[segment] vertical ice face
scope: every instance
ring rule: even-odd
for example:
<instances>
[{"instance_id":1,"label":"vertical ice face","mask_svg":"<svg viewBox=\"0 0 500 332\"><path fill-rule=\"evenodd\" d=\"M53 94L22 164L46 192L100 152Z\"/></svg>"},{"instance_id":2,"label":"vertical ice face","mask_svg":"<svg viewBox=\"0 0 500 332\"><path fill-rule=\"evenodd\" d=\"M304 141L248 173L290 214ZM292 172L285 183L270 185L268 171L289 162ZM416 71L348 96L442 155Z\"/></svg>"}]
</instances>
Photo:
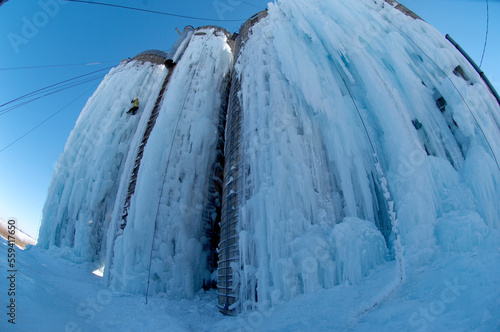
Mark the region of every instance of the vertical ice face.
<instances>
[{"instance_id":1,"label":"vertical ice face","mask_svg":"<svg viewBox=\"0 0 500 332\"><path fill-rule=\"evenodd\" d=\"M479 245L490 228L500 228L500 107L472 67L442 35L393 1L283 0L270 5L267 17L258 22L258 17L251 18L248 38L242 37L232 77L231 102L239 112L226 133L226 156L223 202L234 223L221 237L219 269L232 272L219 279L219 287L228 287L218 300L222 310L254 308L344 283L358 283L374 268L395 257L400 265L394 276L399 283L408 272L429 262L439 247L446 252L471 250ZM85 107L58 163L45 206L39 244L45 247L70 247L73 259L102 261L106 248L106 281L113 290L144 294L149 281L150 291L188 299L211 277L207 261L210 246L204 218L220 144L220 118L226 105L223 96L234 60L226 32L209 27L187 32L169 72L161 65L125 63L111 72ZM142 152L138 153L155 103L159 104L159 114ZM134 96L140 97L142 108L135 118L124 114ZM136 178L133 170L139 153L142 160ZM158 99L163 82L169 84ZM229 107L228 122L235 116ZM137 180L130 192L130 178ZM121 221L126 210L127 224Z\"/></svg>"},{"instance_id":2,"label":"vertical ice face","mask_svg":"<svg viewBox=\"0 0 500 332\"><path fill-rule=\"evenodd\" d=\"M145 148L135 190L128 213L127 224L122 233L117 230L121 215L115 212L110 230L110 244L106 268L106 277L113 289L145 294L148 280L149 266L151 257L150 293L162 292L173 296L190 297L203 286L203 282L211 279L207 266L207 252L203 249L207 244L206 231L202 216L207 199L212 167L217 155L218 129L222 98L233 57L226 34L222 30L213 28L200 28L195 31L182 57L177 63L164 95L158 119ZM127 186L125 180L120 191ZM117 207L124 203L117 200Z\"/></svg>"},{"instance_id":3,"label":"vertical ice face","mask_svg":"<svg viewBox=\"0 0 500 332\"><path fill-rule=\"evenodd\" d=\"M472 227L459 235L465 243L475 243L475 230L483 223L496 228L500 227L500 176L498 167L500 132L498 126L499 106L475 71L444 37L426 23L406 15L387 2L289 0L270 5L268 17L255 25L236 62L236 73L242 86L239 96L242 108L242 175L240 194L244 193L244 200L239 209L239 260L233 264L233 286L243 308L330 287L340 282L359 280L371 268L383 262L388 249L394 255L394 235L389 212L393 206L399 218L398 230L407 266L423 265L430 260L439 242L435 235L435 225L441 220L439 238L449 240L444 229L451 224L450 216L458 215L462 224L470 217ZM458 74L461 70L467 72L467 79Z\"/></svg>"},{"instance_id":4,"label":"vertical ice face","mask_svg":"<svg viewBox=\"0 0 500 332\"><path fill-rule=\"evenodd\" d=\"M42 224L38 244L44 248L57 247L70 248L69 258L78 261L104 261L107 231L113 210L120 177L129 151L130 144L139 124L148 118L156 100L161 83L167 72L164 65L132 61L127 63L123 63L110 71L84 108L68 140L64 151L58 160L48 193L43 212ZM125 114L131 108L131 98L140 98L140 108L136 115Z\"/></svg>"}]
</instances>

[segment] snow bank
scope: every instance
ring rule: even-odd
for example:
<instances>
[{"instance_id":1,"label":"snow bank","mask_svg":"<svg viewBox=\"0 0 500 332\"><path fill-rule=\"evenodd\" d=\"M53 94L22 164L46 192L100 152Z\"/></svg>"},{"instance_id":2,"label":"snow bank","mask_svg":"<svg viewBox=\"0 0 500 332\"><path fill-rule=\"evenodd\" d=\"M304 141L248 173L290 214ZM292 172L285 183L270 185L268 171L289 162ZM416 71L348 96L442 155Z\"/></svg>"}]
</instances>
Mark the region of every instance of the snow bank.
<instances>
[{"instance_id":1,"label":"snow bank","mask_svg":"<svg viewBox=\"0 0 500 332\"><path fill-rule=\"evenodd\" d=\"M488 228L478 213L474 211L456 211L445 215L438 219L435 230L438 243L445 251L465 252L477 249L488 232Z\"/></svg>"},{"instance_id":2,"label":"snow bank","mask_svg":"<svg viewBox=\"0 0 500 332\"><path fill-rule=\"evenodd\" d=\"M355 218L346 218L343 222L335 226L330 236L330 242L332 243L337 273L337 283L343 283L347 282L352 284L360 282L362 277L367 276L370 270L385 262L387 251L386 243L381 233L371 222Z\"/></svg>"},{"instance_id":3,"label":"snow bank","mask_svg":"<svg viewBox=\"0 0 500 332\"><path fill-rule=\"evenodd\" d=\"M482 217L484 221L488 226L496 229L500 229L500 173L494 161L489 155L485 146L473 146L469 152L469 157L466 162L463 172L463 177L465 182L472 192L474 197L474 202L477 207L477 211Z\"/></svg>"}]
</instances>

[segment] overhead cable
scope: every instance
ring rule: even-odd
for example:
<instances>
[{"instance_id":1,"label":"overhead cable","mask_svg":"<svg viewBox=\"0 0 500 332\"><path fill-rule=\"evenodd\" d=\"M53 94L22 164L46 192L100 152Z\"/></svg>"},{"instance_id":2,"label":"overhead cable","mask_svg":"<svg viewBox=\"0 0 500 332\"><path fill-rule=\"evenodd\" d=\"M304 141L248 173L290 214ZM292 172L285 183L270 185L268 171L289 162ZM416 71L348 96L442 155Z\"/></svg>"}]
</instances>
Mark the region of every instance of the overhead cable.
<instances>
[{"instance_id":1,"label":"overhead cable","mask_svg":"<svg viewBox=\"0 0 500 332\"><path fill-rule=\"evenodd\" d=\"M76 77L59 82L40 89L34 91L19 97L0 105L0 107L2 107L20 100L24 99L41 92L65 83L76 80L80 78L84 77L103 71L113 68L112 66L108 67L91 72L86 74L80 75Z\"/></svg>"},{"instance_id":2,"label":"overhead cable","mask_svg":"<svg viewBox=\"0 0 500 332\"><path fill-rule=\"evenodd\" d=\"M119 63L120 61L118 60L116 61L96 62L87 63L73 64L64 64L48 65L32 66L16 67L4 68L0 68L0 71L15 70L31 69L48 68L60 67L81 66L89 66L105 64L114 63Z\"/></svg>"},{"instance_id":3,"label":"overhead cable","mask_svg":"<svg viewBox=\"0 0 500 332\"><path fill-rule=\"evenodd\" d=\"M37 100L47 96L61 92L77 86L78 86L98 80L102 80L104 76L102 75L98 75L92 77L81 80L61 87L55 88L49 89L51 90L46 90L35 95L32 95L30 99L22 101L16 104L0 110L0 115L3 115L23 106Z\"/></svg>"},{"instance_id":4,"label":"overhead cable","mask_svg":"<svg viewBox=\"0 0 500 332\"><path fill-rule=\"evenodd\" d=\"M240 0L240 2L256 8L262 8L262 7L246 1Z\"/></svg>"},{"instance_id":5,"label":"overhead cable","mask_svg":"<svg viewBox=\"0 0 500 332\"><path fill-rule=\"evenodd\" d=\"M184 18L195 20L208 21L227 22L231 22L246 21L246 19L234 19L230 20L224 19L206 18L190 16L158 11L145 9L134 7L119 5L106 3L86 1L84 0L61 0L63 1L90 4L110 7L119 8L150 13L156 14L173 17Z\"/></svg>"},{"instance_id":6,"label":"overhead cable","mask_svg":"<svg viewBox=\"0 0 500 332\"><path fill-rule=\"evenodd\" d=\"M95 87L91 87L91 88L87 90L60 109L51 115L22 135L16 139L0 150L0 153L4 151L15 144L22 139L41 126L55 116L64 110L94 88Z\"/></svg>"},{"instance_id":7,"label":"overhead cable","mask_svg":"<svg viewBox=\"0 0 500 332\"><path fill-rule=\"evenodd\" d=\"M487 14L486 31L484 45L481 59L479 67L481 68L484 57L487 44L489 28L489 5L488 0L486 0Z\"/></svg>"}]
</instances>

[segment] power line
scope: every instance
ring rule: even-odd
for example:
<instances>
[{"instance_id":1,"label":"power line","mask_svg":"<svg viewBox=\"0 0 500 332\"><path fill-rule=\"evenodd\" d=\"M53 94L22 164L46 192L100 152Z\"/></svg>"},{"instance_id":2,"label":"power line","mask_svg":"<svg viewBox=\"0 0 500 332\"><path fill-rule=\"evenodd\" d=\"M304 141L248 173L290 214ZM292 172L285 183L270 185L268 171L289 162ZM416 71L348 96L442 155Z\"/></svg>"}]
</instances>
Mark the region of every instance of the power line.
<instances>
[{"instance_id":1,"label":"power line","mask_svg":"<svg viewBox=\"0 0 500 332\"><path fill-rule=\"evenodd\" d=\"M91 72L86 74L80 75L76 77L59 82L40 89L34 91L24 95L16 98L6 103L0 105L0 107L2 107L12 103L16 101L21 100L32 95L44 90L72 81L77 79L80 78L94 74L99 72L113 68L112 66L108 67Z\"/></svg>"},{"instance_id":2,"label":"power line","mask_svg":"<svg viewBox=\"0 0 500 332\"><path fill-rule=\"evenodd\" d=\"M46 87L32 92L23 96L19 97L4 104L0 106L0 116L10 112L18 108L37 100L50 95L67 90L71 88L91 82L97 80L102 80L106 76L110 76L121 72L125 70L124 68L105 74L99 74L89 77L85 77L114 67L108 67L100 70L95 71L66 80ZM17 104L1 109L2 107L15 102L17 102ZM76 80L80 78L84 79Z\"/></svg>"},{"instance_id":3,"label":"power line","mask_svg":"<svg viewBox=\"0 0 500 332\"><path fill-rule=\"evenodd\" d=\"M486 29L485 40L482 55L479 67L481 67L484 57L487 44L489 28L489 5L488 0L486 0L487 12L487 18Z\"/></svg>"},{"instance_id":4,"label":"power line","mask_svg":"<svg viewBox=\"0 0 500 332\"><path fill-rule=\"evenodd\" d=\"M70 84L60 88L55 88L51 89L52 91L48 90L46 91L51 91L40 96L34 97L26 101L21 102L17 104L4 109L0 111L0 115L3 115L23 106L30 103L47 96L61 92L77 86L79 86L97 80L101 80L105 76L101 75L100 75L89 78L87 78L83 80Z\"/></svg>"},{"instance_id":5,"label":"power line","mask_svg":"<svg viewBox=\"0 0 500 332\"><path fill-rule=\"evenodd\" d=\"M66 86L76 83L71 81L74 81L80 78L86 77L91 75L97 73L114 68L112 67L108 67L98 70L69 79L59 82L37 90L16 98L12 100L0 105L0 108L13 103L18 102L27 98L32 97L45 92L50 91L56 87L60 86L66 83L72 82ZM2 115L10 111L10 107L9 110L4 109L4 110L0 111L0 115ZM33 100L40 99L38 98L37 98Z\"/></svg>"},{"instance_id":6,"label":"power line","mask_svg":"<svg viewBox=\"0 0 500 332\"><path fill-rule=\"evenodd\" d=\"M208 21L229 22L233 22L246 21L246 19L237 19L229 20L223 19L205 18L190 16L176 14L158 11L150 10L134 7L105 3L80 0L61 0L63 1L89 4L119 8L137 11L156 14L174 17L191 19L194 20Z\"/></svg>"},{"instance_id":7,"label":"power line","mask_svg":"<svg viewBox=\"0 0 500 332\"><path fill-rule=\"evenodd\" d=\"M240 1L240 2L248 5L253 7L261 9L263 7L259 6L258 6L249 2L241 0Z\"/></svg>"},{"instance_id":8,"label":"power line","mask_svg":"<svg viewBox=\"0 0 500 332\"><path fill-rule=\"evenodd\" d=\"M91 88L87 90L83 93L77 97L60 109L35 126L31 129L9 144L0 150L0 153L4 151L22 139L41 126L55 116L64 110L79 99L80 98L94 88L95 87L91 87Z\"/></svg>"},{"instance_id":9,"label":"power line","mask_svg":"<svg viewBox=\"0 0 500 332\"><path fill-rule=\"evenodd\" d=\"M60 67L81 66L89 66L105 64L121 62L117 60L117 61L96 62L89 63L73 64L68 64L50 65L30 66L21 67L1 68L0 67L0 71L15 70L31 69L48 68Z\"/></svg>"}]
</instances>

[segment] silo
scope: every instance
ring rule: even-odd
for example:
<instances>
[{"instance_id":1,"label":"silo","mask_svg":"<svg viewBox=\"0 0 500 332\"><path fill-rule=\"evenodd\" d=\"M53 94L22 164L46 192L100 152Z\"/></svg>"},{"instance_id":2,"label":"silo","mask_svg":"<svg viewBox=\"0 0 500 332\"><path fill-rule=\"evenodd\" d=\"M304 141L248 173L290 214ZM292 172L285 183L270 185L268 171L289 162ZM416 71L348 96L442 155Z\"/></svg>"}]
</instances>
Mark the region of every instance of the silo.
<instances>
[{"instance_id":1,"label":"silo","mask_svg":"<svg viewBox=\"0 0 500 332\"><path fill-rule=\"evenodd\" d=\"M123 174L125 161L131 152L130 148L132 141L142 123L150 117L161 86L168 72L164 65L165 53L158 51L139 55L132 60L126 60L108 73L83 109L58 161L52 178L43 212L39 243L44 248L56 247L69 248L69 258L75 261L93 261L102 263L105 255L107 230L110 222L118 187L118 180ZM139 98L140 107L136 116L126 113L131 107L131 99Z\"/></svg>"},{"instance_id":2,"label":"silo","mask_svg":"<svg viewBox=\"0 0 500 332\"><path fill-rule=\"evenodd\" d=\"M239 208L244 196L244 177L241 145L242 121L242 113L239 93L241 88L239 78L233 70L229 97L225 138L225 154L224 181L221 212L220 237L218 256L218 305L221 312L228 315L236 313L235 304L238 298L238 283L235 279L234 272L239 269L238 225L240 214ZM251 27L267 15L267 11L261 11L253 16L242 25L236 40L235 57L237 58L244 44L251 34Z\"/></svg>"},{"instance_id":3,"label":"silo","mask_svg":"<svg viewBox=\"0 0 500 332\"><path fill-rule=\"evenodd\" d=\"M192 298L197 290L212 284L213 258L209 234L215 222L217 188L221 186L216 178L220 151L225 109L225 94L233 59L231 35L222 28L207 26L195 29L187 28L177 44L176 53L167 63L169 73L151 114L156 119L143 123L142 135L134 137L130 149L134 151L126 160L124 174L121 178L110 229L108 233L108 248L105 269L105 280L112 289L151 295L161 293L180 298Z\"/></svg>"},{"instance_id":4,"label":"silo","mask_svg":"<svg viewBox=\"0 0 500 332\"><path fill-rule=\"evenodd\" d=\"M335 257L335 248L328 240L328 234L339 224L352 217L370 221L376 228L376 246L373 265L381 264L385 246L389 248L388 258L394 259L394 203L383 173L390 167L386 151L374 135L380 130L375 122L367 125L363 113L376 107L369 104L362 95L373 87L356 85L350 71L355 72L356 61L349 58L351 51L363 61L367 51L360 44L374 42L368 39L354 38L346 42L353 44L336 44L335 29L342 30L361 31L377 42L384 40L388 23L383 21L396 17L399 25L414 21L416 25L425 24L417 15L396 1L388 0L364 5L363 10L338 9L355 17L356 26L346 26L341 14L322 17L324 27L314 20L320 17L322 4L315 6L295 1L281 2L270 9L273 16L260 24L255 33L252 28L268 15L266 10L249 19L240 29L235 54L236 67L232 77L226 128L225 160L218 270L218 305L221 312L227 315L237 314L242 308L253 308L263 303L270 303L275 294L280 299L289 299L298 294L331 287L345 278L340 259ZM294 188L293 180L283 180L281 187L276 184L281 174L270 174L268 179L258 173L266 170L266 163L276 166L274 159L294 156L303 145L307 161L297 159L302 168L296 167L293 174L291 163L282 167L290 179L310 178L309 184L303 180L295 193L295 204L281 204L285 200L273 199L287 187ZM346 98L346 116L355 115L352 119L358 129L365 127L356 137L365 146L344 155L342 144L349 143L348 132L337 134L342 128L335 128L336 103ZM271 124L259 119L265 115L262 107L267 107L268 118L278 123L288 118L295 118L297 129L290 138L297 146L285 141L279 146L280 135L269 135L275 128L262 126ZM330 82L320 80L318 76L306 76L305 59L310 63L320 63ZM329 96L326 88L324 97L305 85L299 80L308 81L317 91L330 83L331 96L339 94L337 101ZM310 212L303 208L295 217L291 211L302 205L301 196L311 204ZM281 102L271 102L265 93L287 95ZM262 145L269 144L278 155L269 154L266 158L257 159L267 147ZM307 227L313 229L323 223L324 233L307 234ZM384 24L382 28L374 24L366 16L372 15ZM254 191L256 181L264 187L257 198ZM252 49L264 40L269 42L260 50ZM395 23L391 29L405 35ZM298 232L301 227L294 225L298 221L306 226ZM305 55L314 46L317 53ZM270 76L279 77L273 83L269 83ZM278 124L284 134L290 130ZM275 116L284 107L283 117ZM305 15L304 6L313 14ZM331 123L331 128L324 128L324 123ZM263 90L258 90L257 85L265 86ZM253 142L262 142L257 148ZM318 68L310 67L312 73ZM391 49L382 51L390 54ZM378 12L383 11L389 18ZM278 238L284 243L276 243Z\"/></svg>"}]
</instances>

